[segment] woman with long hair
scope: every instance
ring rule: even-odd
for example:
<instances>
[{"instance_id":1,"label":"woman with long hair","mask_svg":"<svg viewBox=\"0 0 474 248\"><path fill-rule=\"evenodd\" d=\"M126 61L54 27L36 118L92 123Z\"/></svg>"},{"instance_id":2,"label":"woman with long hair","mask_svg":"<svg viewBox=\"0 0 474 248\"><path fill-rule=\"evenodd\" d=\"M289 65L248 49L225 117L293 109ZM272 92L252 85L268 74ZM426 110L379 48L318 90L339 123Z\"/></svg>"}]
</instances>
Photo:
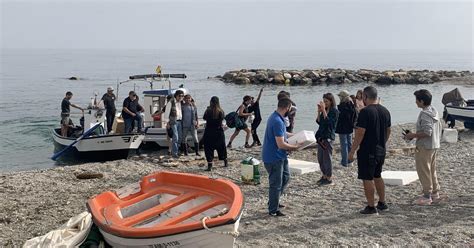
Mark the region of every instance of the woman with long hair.
<instances>
[{"instance_id":1,"label":"woman with long hair","mask_svg":"<svg viewBox=\"0 0 474 248\"><path fill-rule=\"evenodd\" d=\"M323 100L317 106L316 121L319 125L318 131L316 133L316 137L318 144L318 148L317 157L318 161L322 175L321 179L316 182L319 186L332 184L332 154L333 148L332 144L335 139L335 132L339 113L336 107L335 97L330 93L323 94Z\"/></svg>"},{"instance_id":2,"label":"woman with long hair","mask_svg":"<svg viewBox=\"0 0 474 248\"><path fill-rule=\"evenodd\" d=\"M244 130L246 132L245 143L244 147L246 148L250 148L251 147L248 142L251 135L251 130L246 123L248 117L252 115L249 111L248 108L251 103L252 97L247 95L243 97L243 101L241 105L239 107L236 112L237 112L242 123L242 126L236 127L234 132L231 137L227 146L227 148L232 148L232 144L233 140L237 137L241 130Z\"/></svg>"},{"instance_id":3,"label":"woman with long hair","mask_svg":"<svg viewBox=\"0 0 474 248\"><path fill-rule=\"evenodd\" d=\"M363 101L363 92L362 90L358 90L356 94L356 99L354 103L356 108L357 112L360 112L361 109L365 107L365 105Z\"/></svg>"},{"instance_id":4,"label":"woman with long hair","mask_svg":"<svg viewBox=\"0 0 474 248\"><path fill-rule=\"evenodd\" d=\"M202 140L204 145L205 156L207 161L207 167L206 171L211 171L213 166L214 150L217 150L219 160L224 160L224 166L227 167L228 165L224 131L222 122L223 122L225 116L224 112L220 106L219 98L217 96L213 96L210 101L210 104L207 108L203 116L203 118L206 122L205 132Z\"/></svg>"}]
</instances>

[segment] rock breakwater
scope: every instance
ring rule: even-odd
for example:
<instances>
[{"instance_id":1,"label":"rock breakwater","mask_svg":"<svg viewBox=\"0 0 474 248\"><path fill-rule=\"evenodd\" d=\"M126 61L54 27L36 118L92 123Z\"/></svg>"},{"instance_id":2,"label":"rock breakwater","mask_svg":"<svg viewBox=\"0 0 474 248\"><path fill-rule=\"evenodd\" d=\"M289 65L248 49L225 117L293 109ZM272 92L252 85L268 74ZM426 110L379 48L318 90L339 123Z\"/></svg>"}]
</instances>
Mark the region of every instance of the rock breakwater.
<instances>
[{"instance_id":1,"label":"rock breakwater","mask_svg":"<svg viewBox=\"0 0 474 248\"><path fill-rule=\"evenodd\" d=\"M449 79L469 77L474 75L474 73L467 71L453 71L441 70L437 71L423 70L405 70L401 69L395 71L391 70L381 71L366 69L353 70L337 69L330 69L283 70L265 69L245 69L229 71L222 75L215 77L227 83L244 84L265 84L288 85L310 85L333 84L368 82L382 85L397 84L429 84Z\"/></svg>"}]
</instances>

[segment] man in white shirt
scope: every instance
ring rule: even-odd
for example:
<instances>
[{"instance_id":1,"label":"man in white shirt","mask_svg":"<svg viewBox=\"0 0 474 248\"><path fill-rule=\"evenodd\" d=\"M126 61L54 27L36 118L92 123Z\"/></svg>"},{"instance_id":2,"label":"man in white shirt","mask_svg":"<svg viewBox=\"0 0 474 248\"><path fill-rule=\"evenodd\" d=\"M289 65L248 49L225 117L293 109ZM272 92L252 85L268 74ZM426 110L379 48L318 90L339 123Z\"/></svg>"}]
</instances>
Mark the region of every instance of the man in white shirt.
<instances>
[{"instance_id":1,"label":"man in white shirt","mask_svg":"<svg viewBox=\"0 0 474 248\"><path fill-rule=\"evenodd\" d=\"M182 116L181 103L184 97L184 92L181 90L177 90L174 95L174 96L167 105L165 111L164 119L168 120L166 125L167 129L170 127L173 133L172 142L172 156L176 158L179 157L179 151L178 149L180 138L182 135Z\"/></svg>"}]
</instances>

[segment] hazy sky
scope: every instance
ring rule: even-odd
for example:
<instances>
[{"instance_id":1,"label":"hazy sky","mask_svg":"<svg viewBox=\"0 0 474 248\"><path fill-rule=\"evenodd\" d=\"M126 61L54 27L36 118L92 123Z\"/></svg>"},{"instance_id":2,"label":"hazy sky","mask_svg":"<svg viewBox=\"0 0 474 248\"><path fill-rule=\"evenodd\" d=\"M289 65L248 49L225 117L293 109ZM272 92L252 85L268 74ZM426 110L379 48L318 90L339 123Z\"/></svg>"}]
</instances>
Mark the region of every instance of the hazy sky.
<instances>
[{"instance_id":1,"label":"hazy sky","mask_svg":"<svg viewBox=\"0 0 474 248\"><path fill-rule=\"evenodd\" d=\"M236 0L206 1L124 1L11 1L1 0L1 48L109 48L132 49L287 49L389 49L456 50L472 52L473 40L473 3L469 1L458 2L448 1L297 1L240 1Z\"/></svg>"}]
</instances>

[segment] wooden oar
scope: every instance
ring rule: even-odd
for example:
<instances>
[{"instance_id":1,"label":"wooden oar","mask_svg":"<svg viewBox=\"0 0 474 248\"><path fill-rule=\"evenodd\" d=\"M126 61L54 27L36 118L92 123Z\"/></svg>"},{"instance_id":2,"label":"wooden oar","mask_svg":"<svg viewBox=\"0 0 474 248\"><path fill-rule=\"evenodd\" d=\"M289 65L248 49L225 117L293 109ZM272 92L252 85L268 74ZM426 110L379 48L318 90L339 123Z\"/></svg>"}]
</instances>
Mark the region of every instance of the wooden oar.
<instances>
[{"instance_id":1,"label":"wooden oar","mask_svg":"<svg viewBox=\"0 0 474 248\"><path fill-rule=\"evenodd\" d=\"M97 123L87 131L85 132L72 143L66 147L62 150L54 154L51 158L53 160L55 160L63 154L68 150L71 148L78 142L82 139L88 136L96 129L101 125L101 123Z\"/></svg>"}]
</instances>

